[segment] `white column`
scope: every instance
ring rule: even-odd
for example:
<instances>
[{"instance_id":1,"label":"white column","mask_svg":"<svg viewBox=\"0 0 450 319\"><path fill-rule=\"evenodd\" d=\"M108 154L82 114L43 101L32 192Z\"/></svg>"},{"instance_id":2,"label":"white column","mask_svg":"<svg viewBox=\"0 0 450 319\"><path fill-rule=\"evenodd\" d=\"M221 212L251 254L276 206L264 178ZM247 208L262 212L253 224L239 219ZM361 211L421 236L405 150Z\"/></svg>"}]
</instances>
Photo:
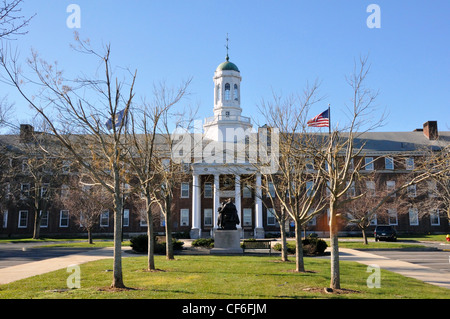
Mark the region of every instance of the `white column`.
<instances>
[{"instance_id":1,"label":"white column","mask_svg":"<svg viewBox=\"0 0 450 319\"><path fill-rule=\"evenodd\" d=\"M255 238L264 238L263 220L262 207L262 199L261 178L261 174L257 172L256 177L256 192L255 197L256 195L255 216L256 221L255 230Z\"/></svg>"},{"instance_id":2,"label":"white column","mask_svg":"<svg viewBox=\"0 0 450 319\"><path fill-rule=\"evenodd\" d=\"M242 217L241 210L242 212L241 205L241 192L240 175L235 175L235 204L240 223L241 224L237 225L237 228L240 229L242 224Z\"/></svg>"},{"instance_id":3,"label":"white column","mask_svg":"<svg viewBox=\"0 0 450 319\"><path fill-rule=\"evenodd\" d=\"M220 174L215 174L214 177L214 182L213 195L214 199L213 206L213 228L216 229L217 229L218 209L220 205L219 188L220 188L219 179Z\"/></svg>"},{"instance_id":4,"label":"white column","mask_svg":"<svg viewBox=\"0 0 450 319\"><path fill-rule=\"evenodd\" d=\"M193 174L192 193L192 225L191 238L200 238L201 232L201 201L200 176L197 174Z\"/></svg>"}]
</instances>

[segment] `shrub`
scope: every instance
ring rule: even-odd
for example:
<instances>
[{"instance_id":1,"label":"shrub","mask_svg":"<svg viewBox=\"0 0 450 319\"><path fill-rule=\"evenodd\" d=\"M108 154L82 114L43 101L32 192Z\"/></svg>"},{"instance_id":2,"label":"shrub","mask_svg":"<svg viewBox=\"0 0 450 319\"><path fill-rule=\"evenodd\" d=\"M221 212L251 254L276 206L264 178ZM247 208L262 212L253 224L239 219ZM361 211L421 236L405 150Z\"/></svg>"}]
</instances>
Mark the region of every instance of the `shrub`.
<instances>
[{"instance_id":1,"label":"shrub","mask_svg":"<svg viewBox=\"0 0 450 319\"><path fill-rule=\"evenodd\" d=\"M314 238L309 238L302 240L303 253L308 256L319 255L323 255L325 251L328 246L326 242L324 240L317 238L312 237ZM296 251L296 247L295 243L289 243L291 242L287 243L287 252L290 254L295 254ZM277 251L281 251L282 247L281 243L278 243L273 246L273 249Z\"/></svg>"},{"instance_id":2,"label":"shrub","mask_svg":"<svg viewBox=\"0 0 450 319\"><path fill-rule=\"evenodd\" d=\"M130 245L133 250L137 252L143 253L148 251L148 236L146 235L139 235L130 239ZM165 253L166 247L166 243L157 241L155 237L155 242L154 253L158 254L163 253ZM173 237L172 242L172 243L174 251L183 249L184 242L179 241Z\"/></svg>"},{"instance_id":3,"label":"shrub","mask_svg":"<svg viewBox=\"0 0 450 319\"><path fill-rule=\"evenodd\" d=\"M210 238L201 238L197 239L192 242L192 246L196 247L200 247L213 248L214 246L214 239Z\"/></svg>"}]
</instances>

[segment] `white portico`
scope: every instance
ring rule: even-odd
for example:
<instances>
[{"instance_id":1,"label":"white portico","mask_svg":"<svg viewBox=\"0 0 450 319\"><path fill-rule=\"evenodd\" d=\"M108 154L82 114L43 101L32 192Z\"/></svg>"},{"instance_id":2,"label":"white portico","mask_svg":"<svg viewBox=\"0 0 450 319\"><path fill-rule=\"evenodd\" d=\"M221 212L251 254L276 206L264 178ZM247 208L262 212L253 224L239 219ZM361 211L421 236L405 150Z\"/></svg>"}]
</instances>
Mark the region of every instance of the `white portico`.
<instances>
[{"instance_id":1,"label":"white portico","mask_svg":"<svg viewBox=\"0 0 450 319\"><path fill-rule=\"evenodd\" d=\"M224 199L231 198L237 208L240 224L236 227L242 230L243 222L243 217L241 176L254 176L252 188L255 192L251 210L255 238L264 238L261 192L261 175L255 172L255 168L245 160L245 150L235 146L240 142L245 144L245 140L248 136L252 127L250 118L241 115L242 111L240 104L241 94L240 87L242 79L238 67L230 61L227 53L226 61L218 66L214 74L214 116L206 118L203 128L203 136L204 146L203 161L192 164L193 175L192 194L192 221L191 238L200 238L205 224L202 219L202 212L206 210L210 213L212 208L212 224L210 230L212 234L217 227L218 209ZM206 204L202 199L202 178L205 174L211 179L210 186L212 190L212 203ZM224 177L228 177L226 186L222 181ZM230 176L235 177L230 180Z\"/></svg>"}]
</instances>

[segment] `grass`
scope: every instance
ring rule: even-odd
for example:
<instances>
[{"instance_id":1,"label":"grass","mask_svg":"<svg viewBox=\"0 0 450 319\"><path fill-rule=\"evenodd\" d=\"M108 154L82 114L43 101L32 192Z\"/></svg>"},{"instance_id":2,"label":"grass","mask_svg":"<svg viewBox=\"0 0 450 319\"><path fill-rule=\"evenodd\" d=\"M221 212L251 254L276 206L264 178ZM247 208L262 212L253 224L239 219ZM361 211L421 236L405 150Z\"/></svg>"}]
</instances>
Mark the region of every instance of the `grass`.
<instances>
[{"instance_id":1,"label":"grass","mask_svg":"<svg viewBox=\"0 0 450 319\"><path fill-rule=\"evenodd\" d=\"M146 256L123 258L123 268L124 282L130 289L112 291L108 288L112 281L112 259L99 260L81 265L81 289L67 289L67 279L70 274L64 269L0 286L0 299L26 299L30 298L43 299L118 299L122 298L133 299L162 299L166 298L177 299L260 299L345 298L370 299L422 298L448 298L448 289L437 287L381 269L381 288L368 288L366 282L368 278L367 267L353 262L341 261L341 277L342 293L325 294L322 288L330 286L330 269L329 260L318 258L305 258L306 273L295 273L294 257L291 262L280 262L277 257L259 256L178 255L175 260L169 261L163 256L156 256L156 264L160 271L146 272Z\"/></svg>"}]
</instances>

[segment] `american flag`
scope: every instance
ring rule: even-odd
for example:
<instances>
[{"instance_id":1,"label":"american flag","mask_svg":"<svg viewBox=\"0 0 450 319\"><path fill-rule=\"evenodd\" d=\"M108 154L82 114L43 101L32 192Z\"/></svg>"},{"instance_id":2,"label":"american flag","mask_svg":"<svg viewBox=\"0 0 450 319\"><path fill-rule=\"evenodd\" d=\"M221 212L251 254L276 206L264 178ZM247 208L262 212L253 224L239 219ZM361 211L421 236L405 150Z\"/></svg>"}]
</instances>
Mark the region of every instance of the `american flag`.
<instances>
[{"instance_id":1,"label":"american flag","mask_svg":"<svg viewBox=\"0 0 450 319\"><path fill-rule=\"evenodd\" d=\"M327 110L316 116L307 122L307 125L311 127L329 127L329 109L327 109Z\"/></svg>"}]
</instances>

